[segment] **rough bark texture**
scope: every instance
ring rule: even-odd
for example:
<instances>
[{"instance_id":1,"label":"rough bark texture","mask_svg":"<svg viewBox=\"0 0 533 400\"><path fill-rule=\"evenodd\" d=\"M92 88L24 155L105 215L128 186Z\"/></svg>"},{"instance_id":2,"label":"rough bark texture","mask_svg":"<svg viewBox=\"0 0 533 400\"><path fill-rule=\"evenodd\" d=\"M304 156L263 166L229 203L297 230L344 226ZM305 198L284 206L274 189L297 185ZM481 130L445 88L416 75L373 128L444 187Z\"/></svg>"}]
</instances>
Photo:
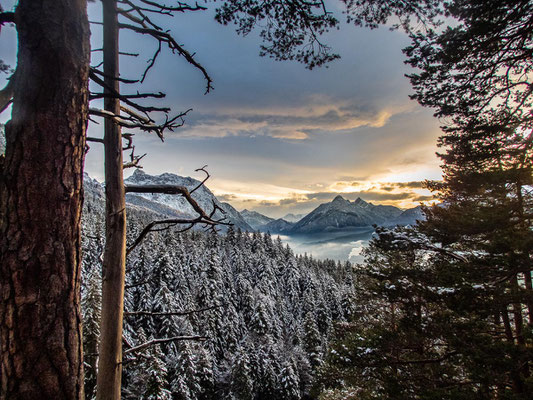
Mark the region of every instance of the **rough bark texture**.
<instances>
[{"instance_id":1,"label":"rough bark texture","mask_svg":"<svg viewBox=\"0 0 533 400\"><path fill-rule=\"evenodd\" d=\"M0 308L1 378L0 399L32 400L37 399L83 399L82 331L79 299L80 277L80 222L83 197L82 182L87 116L87 89L90 46L85 0L20 0L15 13L19 42L12 120L6 126L7 149L0 171Z\"/></svg>"},{"instance_id":2,"label":"rough bark texture","mask_svg":"<svg viewBox=\"0 0 533 400\"><path fill-rule=\"evenodd\" d=\"M104 251L102 291L102 315L100 331L99 359L97 381L97 400L115 400L120 399L122 364L122 336L125 266L126 242L126 220L125 197L123 178L122 140L120 127L110 119L106 119L104 140L105 152L106 212L106 243ZM103 93L110 93L110 88L118 94L119 90L119 81L112 78L119 76L118 24L115 0L103 0L104 24L104 71L106 88ZM115 114L120 114L120 102L115 96L108 96L104 102L104 109Z\"/></svg>"}]
</instances>

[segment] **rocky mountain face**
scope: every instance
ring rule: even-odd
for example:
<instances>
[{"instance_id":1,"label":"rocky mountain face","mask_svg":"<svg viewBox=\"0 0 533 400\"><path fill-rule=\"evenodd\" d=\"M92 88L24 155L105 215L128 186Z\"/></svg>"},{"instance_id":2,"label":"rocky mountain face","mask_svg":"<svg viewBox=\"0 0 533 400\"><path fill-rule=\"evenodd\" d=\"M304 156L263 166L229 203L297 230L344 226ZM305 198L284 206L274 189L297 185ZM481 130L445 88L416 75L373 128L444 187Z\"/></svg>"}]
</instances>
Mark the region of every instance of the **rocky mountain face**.
<instances>
[{"instance_id":1,"label":"rocky mountain face","mask_svg":"<svg viewBox=\"0 0 533 400\"><path fill-rule=\"evenodd\" d=\"M268 232L273 234L278 233L289 233L293 227L294 223L289 222L282 218L279 219L275 220L274 220L260 227L259 230L263 232Z\"/></svg>"},{"instance_id":2,"label":"rocky mountain face","mask_svg":"<svg viewBox=\"0 0 533 400\"><path fill-rule=\"evenodd\" d=\"M322 232L335 231L357 227L379 225L414 224L417 219L421 219L421 213L409 210L405 211L393 206L377 205L366 202L360 198L352 202L338 195L329 203L322 204L298 222L290 229L289 233L294 234L300 234Z\"/></svg>"}]
</instances>

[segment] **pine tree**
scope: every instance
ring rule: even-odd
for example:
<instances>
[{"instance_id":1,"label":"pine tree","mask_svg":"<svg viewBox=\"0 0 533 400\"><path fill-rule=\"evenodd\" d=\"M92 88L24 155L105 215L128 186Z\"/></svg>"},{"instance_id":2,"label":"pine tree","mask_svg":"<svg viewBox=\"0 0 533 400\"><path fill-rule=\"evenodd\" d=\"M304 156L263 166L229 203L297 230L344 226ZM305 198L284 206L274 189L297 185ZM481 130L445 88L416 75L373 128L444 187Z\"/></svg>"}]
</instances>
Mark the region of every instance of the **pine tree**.
<instances>
[{"instance_id":1,"label":"pine tree","mask_svg":"<svg viewBox=\"0 0 533 400\"><path fill-rule=\"evenodd\" d=\"M280 386L280 394L282 399L291 400L298 400L301 398L300 387L300 381L298 376L294 369L292 359L284 363L282 367L278 381Z\"/></svg>"},{"instance_id":2,"label":"pine tree","mask_svg":"<svg viewBox=\"0 0 533 400\"><path fill-rule=\"evenodd\" d=\"M231 393L232 399L239 400L251 400L254 398L253 387L250 370L250 361L246 353L246 350L241 348L235 357L233 363L231 375Z\"/></svg>"}]
</instances>

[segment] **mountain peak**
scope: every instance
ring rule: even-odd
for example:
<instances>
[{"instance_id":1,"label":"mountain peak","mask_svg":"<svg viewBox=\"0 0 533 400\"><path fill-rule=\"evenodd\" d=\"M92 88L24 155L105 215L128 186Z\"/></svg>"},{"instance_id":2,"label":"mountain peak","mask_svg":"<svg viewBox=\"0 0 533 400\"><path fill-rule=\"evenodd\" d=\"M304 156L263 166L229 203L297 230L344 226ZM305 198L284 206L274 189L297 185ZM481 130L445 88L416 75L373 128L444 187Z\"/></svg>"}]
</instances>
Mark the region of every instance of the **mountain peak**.
<instances>
[{"instance_id":1,"label":"mountain peak","mask_svg":"<svg viewBox=\"0 0 533 400\"><path fill-rule=\"evenodd\" d=\"M133 176L145 176L146 174L142 169L138 168L136 168L133 173Z\"/></svg>"},{"instance_id":2,"label":"mountain peak","mask_svg":"<svg viewBox=\"0 0 533 400\"><path fill-rule=\"evenodd\" d=\"M340 194L336 196L332 201L333 202L346 202L346 201Z\"/></svg>"},{"instance_id":3,"label":"mountain peak","mask_svg":"<svg viewBox=\"0 0 533 400\"><path fill-rule=\"evenodd\" d=\"M361 198L359 196L354 202L354 204L359 205L367 205L368 203Z\"/></svg>"}]
</instances>

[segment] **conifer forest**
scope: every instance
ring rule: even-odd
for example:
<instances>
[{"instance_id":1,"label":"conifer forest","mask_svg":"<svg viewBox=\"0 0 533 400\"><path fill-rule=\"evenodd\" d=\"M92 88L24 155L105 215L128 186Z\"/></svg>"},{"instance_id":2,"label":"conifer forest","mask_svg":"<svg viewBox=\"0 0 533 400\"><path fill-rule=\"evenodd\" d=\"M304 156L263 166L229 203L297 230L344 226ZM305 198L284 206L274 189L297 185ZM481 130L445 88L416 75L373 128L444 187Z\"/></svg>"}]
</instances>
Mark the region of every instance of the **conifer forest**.
<instances>
[{"instance_id":1,"label":"conifer forest","mask_svg":"<svg viewBox=\"0 0 533 400\"><path fill-rule=\"evenodd\" d=\"M533 0L235 0L189 2L149 0L21 0L0 2L0 41L13 37L17 55L0 54L0 226L0 400L532 400L533 394ZM260 76L258 64L288 61L312 75L343 62L345 55L327 41L350 27L349 34L389 30L407 44L398 49L410 91L399 107L380 108L339 102L317 82L307 85L304 98L277 85L275 76ZM244 49L253 42L263 59L253 61L239 81L258 81L279 99L275 112L256 106L254 89L246 89L245 100L250 106L224 120L221 115L238 102L229 95L199 111L177 104L174 89L188 86L167 56L180 61L180 68L193 70L207 98L224 75L246 61ZM428 109L438 126L437 155L440 176L421 176L427 169L409 152L395 158L394 148L412 140L403 128L402 112L407 114L413 135ZM177 20L211 12L209 21L188 34L190 38L223 42L211 29L234 29L234 40L249 40L228 69L220 56L202 54L186 44ZM329 247L328 235L353 247L347 259L330 259L296 251L287 243L292 238L314 238L316 246ZM200 181L165 172L157 177L141 171L145 163L163 170L171 153L173 173L193 156L199 165L210 164L209 156L226 157L219 170L204 166L194 170ZM383 183L357 171L334 170L335 161L351 162L347 149L390 176ZM253 176L260 184L233 181L215 174L234 166L236 174ZM394 160L417 167L415 172L392 174ZM316 182L289 189L297 171ZM349 148L347 138L358 134L369 149ZM169 138L155 154L140 154L138 150ZM96 158L102 171L100 182L88 176ZM287 102L305 98L333 104L308 103L290 108ZM383 147L391 156L375 161L367 155ZM319 179L322 169L332 176L328 188ZM343 85L359 78L335 73ZM325 145L336 137L341 144L335 152ZM200 150L192 156L175 143ZM136 71L127 60L144 58ZM153 84L164 81L169 98ZM365 97L387 97L374 88ZM208 113L215 123L213 129L202 119ZM378 129L403 132L400 139ZM259 210L274 210L270 217ZM267 181L276 172L278 181Z\"/></svg>"}]
</instances>

